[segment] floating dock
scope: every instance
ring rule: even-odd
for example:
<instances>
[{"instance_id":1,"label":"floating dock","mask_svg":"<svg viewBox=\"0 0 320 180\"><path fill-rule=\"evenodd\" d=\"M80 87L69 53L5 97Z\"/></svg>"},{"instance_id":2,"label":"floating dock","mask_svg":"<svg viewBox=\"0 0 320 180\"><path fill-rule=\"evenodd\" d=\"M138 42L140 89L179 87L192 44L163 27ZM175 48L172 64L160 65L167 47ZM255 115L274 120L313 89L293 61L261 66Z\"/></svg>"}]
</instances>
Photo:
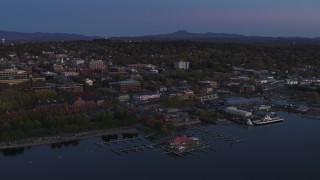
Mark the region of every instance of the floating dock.
<instances>
[{"instance_id":1,"label":"floating dock","mask_svg":"<svg viewBox=\"0 0 320 180\"><path fill-rule=\"evenodd\" d=\"M209 130L204 128L196 127L190 127L190 129L196 130L201 132L215 137L220 140L232 142L230 143L237 143L246 141L246 139L240 139L236 137L230 136L232 135L227 135L221 132Z\"/></svg>"}]
</instances>

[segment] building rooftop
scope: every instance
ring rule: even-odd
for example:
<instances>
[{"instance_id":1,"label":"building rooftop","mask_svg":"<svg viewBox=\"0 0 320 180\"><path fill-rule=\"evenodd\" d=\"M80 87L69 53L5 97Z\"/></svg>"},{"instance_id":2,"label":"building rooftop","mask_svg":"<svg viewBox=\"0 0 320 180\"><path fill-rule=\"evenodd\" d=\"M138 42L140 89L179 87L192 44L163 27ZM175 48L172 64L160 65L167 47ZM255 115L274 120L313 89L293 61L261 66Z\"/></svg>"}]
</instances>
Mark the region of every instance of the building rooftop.
<instances>
[{"instance_id":1,"label":"building rooftop","mask_svg":"<svg viewBox=\"0 0 320 180\"><path fill-rule=\"evenodd\" d=\"M110 83L111 85L118 84L127 84L138 83L140 82L135 80L129 79L131 80L127 80L115 82Z\"/></svg>"},{"instance_id":2,"label":"building rooftop","mask_svg":"<svg viewBox=\"0 0 320 180\"><path fill-rule=\"evenodd\" d=\"M205 81L198 81L198 83L207 84L214 83L216 81L211 81L207 80Z\"/></svg>"},{"instance_id":3,"label":"building rooftop","mask_svg":"<svg viewBox=\"0 0 320 180\"><path fill-rule=\"evenodd\" d=\"M5 69L1 71L0 72L9 72L7 73L11 72L19 73L23 73L27 72L23 70L18 70L14 68L10 68L12 69Z\"/></svg>"},{"instance_id":4,"label":"building rooftop","mask_svg":"<svg viewBox=\"0 0 320 180\"><path fill-rule=\"evenodd\" d=\"M178 144L191 141L191 139L185 135L183 136L178 137L180 136L175 137L173 140L172 139L170 143L173 144Z\"/></svg>"},{"instance_id":5,"label":"building rooftop","mask_svg":"<svg viewBox=\"0 0 320 180\"><path fill-rule=\"evenodd\" d=\"M225 102L229 104L237 104L252 103L259 103L264 101L263 99L259 98L251 98L235 97L231 97L229 98L225 98Z\"/></svg>"}]
</instances>

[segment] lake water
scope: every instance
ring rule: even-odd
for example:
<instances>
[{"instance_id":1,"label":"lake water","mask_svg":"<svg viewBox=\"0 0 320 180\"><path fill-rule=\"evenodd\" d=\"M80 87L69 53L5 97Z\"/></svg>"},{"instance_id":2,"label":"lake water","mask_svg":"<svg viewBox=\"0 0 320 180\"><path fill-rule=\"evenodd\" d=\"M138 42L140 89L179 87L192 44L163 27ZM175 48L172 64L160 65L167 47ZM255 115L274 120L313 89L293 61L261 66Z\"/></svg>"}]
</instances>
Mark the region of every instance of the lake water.
<instances>
[{"instance_id":1,"label":"lake water","mask_svg":"<svg viewBox=\"0 0 320 180\"><path fill-rule=\"evenodd\" d=\"M0 179L70 179L135 179L139 180L162 179L255 179L295 179L299 180L304 179L320 179L320 121L304 118L298 115L281 112L277 114L285 119L284 123L263 127L244 127L237 125L225 126L201 125L201 128L217 131L243 139L248 141L233 144L213 137L195 130L188 130L179 133L193 135L208 143L212 144L217 150L216 151L198 152L194 155L187 155L183 157L168 155L161 151L156 151L148 148L144 151L117 154L112 152L111 148L116 149L151 144L148 139L128 143L114 144L110 146L104 145L102 148L94 144L102 138L92 138L78 143L59 146L44 145L14 152L6 152L0 153Z\"/></svg>"}]
</instances>

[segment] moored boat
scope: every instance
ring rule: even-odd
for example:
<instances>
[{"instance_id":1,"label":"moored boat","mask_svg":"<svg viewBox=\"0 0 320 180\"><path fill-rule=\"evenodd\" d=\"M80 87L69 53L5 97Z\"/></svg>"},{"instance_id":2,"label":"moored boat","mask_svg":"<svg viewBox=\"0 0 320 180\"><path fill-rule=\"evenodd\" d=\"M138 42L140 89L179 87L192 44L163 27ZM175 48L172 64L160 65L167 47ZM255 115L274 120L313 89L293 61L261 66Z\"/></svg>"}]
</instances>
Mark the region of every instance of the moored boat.
<instances>
[{"instance_id":1,"label":"moored boat","mask_svg":"<svg viewBox=\"0 0 320 180\"><path fill-rule=\"evenodd\" d=\"M283 122L284 120L284 119L277 116L276 117L274 113L271 117L271 115L265 115L262 119L253 121L252 123L257 126L261 125L265 125L275 123Z\"/></svg>"}]
</instances>

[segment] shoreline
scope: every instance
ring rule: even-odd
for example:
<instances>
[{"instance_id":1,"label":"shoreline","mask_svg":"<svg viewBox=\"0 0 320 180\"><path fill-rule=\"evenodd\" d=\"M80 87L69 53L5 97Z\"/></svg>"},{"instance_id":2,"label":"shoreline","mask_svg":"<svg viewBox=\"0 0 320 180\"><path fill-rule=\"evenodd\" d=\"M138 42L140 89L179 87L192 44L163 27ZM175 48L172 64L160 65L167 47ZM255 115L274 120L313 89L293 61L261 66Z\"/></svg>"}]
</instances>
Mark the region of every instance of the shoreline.
<instances>
[{"instance_id":1,"label":"shoreline","mask_svg":"<svg viewBox=\"0 0 320 180\"><path fill-rule=\"evenodd\" d=\"M75 133L71 136L59 136L61 135L55 136L47 136L43 137L31 138L23 139L10 142L0 142L0 151L2 150L19 148L30 147L60 143L71 141L79 141L94 137L102 136L111 134L122 133L141 133L134 127L124 127L126 128L107 129L97 130L85 131L77 133Z\"/></svg>"},{"instance_id":2,"label":"shoreline","mask_svg":"<svg viewBox=\"0 0 320 180\"><path fill-rule=\"evenodd\" d=\"M197 120L192 120L185 122L175 123L171 124L173 127L177 128L190 126L198 124L202 123L201 122L201 120L195 119Z\"/></svg>"}]
</instances>

